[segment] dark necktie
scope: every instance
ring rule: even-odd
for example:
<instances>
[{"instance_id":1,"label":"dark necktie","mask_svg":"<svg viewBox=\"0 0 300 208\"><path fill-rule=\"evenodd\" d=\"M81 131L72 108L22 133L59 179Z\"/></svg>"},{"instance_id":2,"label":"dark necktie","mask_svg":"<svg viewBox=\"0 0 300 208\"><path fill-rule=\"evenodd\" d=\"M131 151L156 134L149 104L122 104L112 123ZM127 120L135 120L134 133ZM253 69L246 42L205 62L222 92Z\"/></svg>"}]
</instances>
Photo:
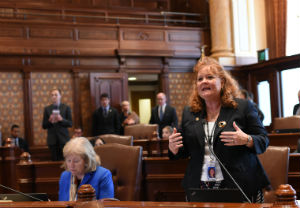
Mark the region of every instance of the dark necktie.
<instances>
[{"instance_id":1,"label":"dark necktie","mask_svg":"<svg viewBox=\"0 0 300 208\"><path fill-rule=\"evenodd\" d=\"M163 119L163 110L161 105L159 115L160 121L164 120Z\"/></svg>"},{"instance_id":2,"label":"dark necktie","mask_svg":"<svg viewBox=\"0 0 300 208\"><path fill-rule=\"evenodd\" d=\"M107 109L106 108L102 109L104 110L103 113L104 117L107 117Z\"/></svg>"}]
</instances>

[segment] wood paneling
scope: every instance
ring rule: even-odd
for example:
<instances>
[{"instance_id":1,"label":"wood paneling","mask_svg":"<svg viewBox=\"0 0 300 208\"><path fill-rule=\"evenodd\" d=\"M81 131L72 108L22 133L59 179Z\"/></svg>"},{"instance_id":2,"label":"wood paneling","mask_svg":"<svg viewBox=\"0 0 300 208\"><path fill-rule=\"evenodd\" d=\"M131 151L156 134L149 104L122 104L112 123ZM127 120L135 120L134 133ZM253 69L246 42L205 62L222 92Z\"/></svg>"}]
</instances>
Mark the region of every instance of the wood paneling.
<instances>
[{"instance_id":1,"label":"wood paneling","mask_svg":"<svg viewBox=\"0 0 300 208\"><path fill-rule=\"evenodd\" d=\"M91 73L90 76L90 85L91 93L92 109L95 110L99 108L100 106L100 95L104 93L108 94L110 98L110 105L120 110L120 103L124 100L128 100L128 85L127 74L123 73Z\"/></svg>"},{"instance_id":2,"label":"wood paneling","mask_svg":"<svg viewBox=\"0 0 300 208\"><path fill-rule=\"evenodd\" d=\"M86 29L81 28L78 32L78 39L96 40L117 40L118 38L118 32L115 28L115 30L105 29L98 30Z\"/></svg>"},{"instance_id":3,"label":"wood paneling","mask_svg":"<svg viewBox=\"0 0 300 208\"><path fill-rule=\"evenodd\" d=\"M258 103L257 85L259 81L268 81L270 85L270 95L271 111L272 121L276 117L280 117L283 115L282 98L282 94L281 77L280 75L281 71L300 67L300 55L298 55L275 58L270 60L255 64L247 65L236 67L231 71L232 73L237 79L248 91L253 92L254 96L254 102ZM270 133L272 129L272 123L269 127L266 127Z\"/></svg>"}]
</instances>

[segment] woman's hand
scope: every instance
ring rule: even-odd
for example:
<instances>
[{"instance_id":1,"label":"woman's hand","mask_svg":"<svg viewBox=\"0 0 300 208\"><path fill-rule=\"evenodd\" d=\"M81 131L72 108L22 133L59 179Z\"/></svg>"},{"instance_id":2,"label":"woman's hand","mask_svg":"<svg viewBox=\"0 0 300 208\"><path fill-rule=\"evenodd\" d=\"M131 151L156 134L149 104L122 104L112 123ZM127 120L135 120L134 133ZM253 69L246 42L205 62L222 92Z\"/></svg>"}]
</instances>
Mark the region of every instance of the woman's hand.
<instances>
[{"instance_id":1,"label":"woman's hand","mask_svg":"<svg viewBox=\"0 0 300 208\"><path fill-rule=\"evenodd\" d=\"M169 137L169 148L171 152L175 155L178 153L179 147L180 149L183 145L182 142L182 138L181 133L177 133L177 129L175 128L173 128L173 132Z\"/></svg>"},{"instance_id":2,"label":"woman's hand","mask_svg":"<svg viewBox=\"0 0 300 208\"><path fill-rule=\"evenodd\" d=\"M222 142L224 142L224 145L226 146L230 146L247 145L248 147L252 147L253 145L253 141L251 140L249 144L248 139L249 136L245 133L237 126L235 122L233 122L233 126L236 131L225 131L221 133L220 137Z\"/></svg>"}]
</instances>

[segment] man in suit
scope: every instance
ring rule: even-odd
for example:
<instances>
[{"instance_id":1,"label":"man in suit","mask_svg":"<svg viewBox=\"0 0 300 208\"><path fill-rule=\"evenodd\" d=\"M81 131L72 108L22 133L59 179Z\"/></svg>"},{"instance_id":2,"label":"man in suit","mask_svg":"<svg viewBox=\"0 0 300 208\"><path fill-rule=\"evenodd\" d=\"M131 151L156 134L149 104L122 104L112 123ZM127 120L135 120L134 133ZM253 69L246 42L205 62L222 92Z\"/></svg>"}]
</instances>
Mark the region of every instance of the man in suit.
<instances>
[{"instance_id":1,"label":"man in suit","mask_svg":"<svg viewBox=\"0 0 300 208\"><path fill-rule=\"evenodd\" d=\"M101 107L98 108L93 114L93 123L92 127L93 133L92 131L94 137L95 136L106 134L120 134L121 125L118 111L114 108L110 106L110 99L107 93L103 93L100 97L100 101Z\"/></svg>"},{"instance_id":2,"label":"man in suit","mask_svg":"<svg viewBox=\"0 0 300 208\"><path fill-rule=\"evenodd\" d=\"M52 160L55 161L63 160L63 148L66 142L68 142L70 138L69 135L68 128L72 126L72 119L71 110L69 106L65 104L61 103L61 93L60 89L53 89L51 92L51 96L52 104L44 108L44 112L43 123L42 125L43 129L47 129L47 143L49 148L51 152Z\"/></svg>"},{"instance_id":3,"label":"man in suit","mask_svg":"<svg viewBox=\"0 0 300 208\"><path fill-rule=\"evenodd\" d=\"M157 103L158 105L152 109L151 116L149 123L152 124L158 124L159 126L159 137L162 138L162 130L165 126L169 126L177 128L178 126L178 120L175 108L171 107L171 106L166 104L167 98L166 100L166 95L162 92L161 92L157 94Z\"/></svg>"},{"instance_id":4,"label":"man in suit","mask_svg":"<svg viewBox=\"0 0 300 208\"><path fill-rule=\"evenodd\" d=\"M18 125L14 124L11 127L11 137L10 137L12 144L18 147L25 152L29 152L29 149L27 141L24 139L19 137L20 129ZM5 139L4 144L5 146L6 141Z\"/></svg>"},{"instance_id":5,"label":"man in suit","mask_svg":"<svg viewBox=\"0 0 300 208\"><path fill-rule=\"evenodd\" d=\"M300 115L300 89L298 92L298 97L299 103L295 105L293 111L293 115Z\"/></svg>"}]
</instances>

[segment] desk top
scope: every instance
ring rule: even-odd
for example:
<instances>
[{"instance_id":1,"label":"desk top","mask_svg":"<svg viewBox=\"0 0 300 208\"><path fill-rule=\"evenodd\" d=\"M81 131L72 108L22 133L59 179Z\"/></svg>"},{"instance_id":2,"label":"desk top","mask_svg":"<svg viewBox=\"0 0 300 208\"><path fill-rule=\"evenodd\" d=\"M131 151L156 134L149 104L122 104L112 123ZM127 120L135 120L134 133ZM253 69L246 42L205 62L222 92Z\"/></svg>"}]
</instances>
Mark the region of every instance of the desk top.
<instances>
[{"instance_id":1,"label":"desk top","mask_svg":"<svg viewBox=\"0 0 300 208\"><path fill-rule=\"evenodd\" d=\"M136 201L138 202L132 201L109 201L101 203L100 201L86 202L63 202L53 201L51 202L0 202L0 207L7 208L5 207L24 208L76 208L88 208L86 207L93 208L109 207L112 208L116 207L129 208L135 208L139 207L146 208L187 208L207 208L211 207L218 208L266 208L272 207L272 204L259 204L237 203L206 203L184 202L150 202Z\"/></svg>"}]
</instances>

